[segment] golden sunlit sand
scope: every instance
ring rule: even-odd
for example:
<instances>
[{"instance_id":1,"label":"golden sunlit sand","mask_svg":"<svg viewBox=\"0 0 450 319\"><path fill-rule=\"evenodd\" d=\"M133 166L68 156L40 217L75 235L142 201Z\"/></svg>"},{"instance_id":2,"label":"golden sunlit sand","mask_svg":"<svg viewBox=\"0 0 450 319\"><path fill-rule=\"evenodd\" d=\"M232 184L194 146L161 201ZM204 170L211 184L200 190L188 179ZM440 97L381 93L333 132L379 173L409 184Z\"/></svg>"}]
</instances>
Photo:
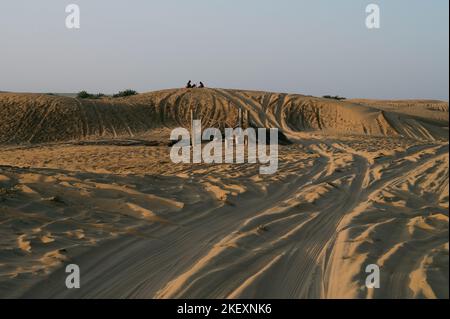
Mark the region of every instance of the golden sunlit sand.
<instances>
[{"instance_id":1,"label":"golden sunlit sand","mask_svg":"<svg viewBox=\"0 0 450 319\"><path fill-rule=\"evenodd\" d=\"M338 101L301 95L205 88L164 90L125 98L89 100L39 94L0 93L0 297L59 298L63 297L126 298L449 298L449 240L448 207L449 187L448 102L417 100L400 101L356 100ZM240 109L250 116L248 122L253 127L278 128L293 144L279 145L279 168L274 175L259 175L259 164L173 164L170 158L169 135L174 127L189 127L191 114L202 120L204 127L236 127ZM64 267L68 263L79 264L82 277L81 289L67 290ZM367 289L365 267L369 264L381 266L380 289Z\"/></svg>"}]
</instances>

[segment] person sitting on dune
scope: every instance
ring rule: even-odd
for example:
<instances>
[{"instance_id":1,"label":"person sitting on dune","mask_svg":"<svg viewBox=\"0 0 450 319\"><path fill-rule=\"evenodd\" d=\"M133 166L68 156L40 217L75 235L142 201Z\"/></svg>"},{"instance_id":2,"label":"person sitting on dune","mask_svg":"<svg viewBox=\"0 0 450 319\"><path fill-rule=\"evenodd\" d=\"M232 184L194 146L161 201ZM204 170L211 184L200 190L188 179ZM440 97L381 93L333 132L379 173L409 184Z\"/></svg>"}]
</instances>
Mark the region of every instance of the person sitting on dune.
<instances>
[{"instance_id":1,"label":"person sitting on dune","mask_svg":"<svg viewBox=\"0 0 450 319\"><path fill-rule=\"evenodd\" d=\"M203 83L200 81L199 84L199 88L204 88L205 87Z\"/></svg>"},{"instance_id":2,"label":"person sitting on dune","mask_svg":"<svg viewBox=\"0 0 450 319\"><path fill-rule=\"evenodd\" d=\"M191 80L189 80L188 83L187 83L185 88L192 88L193 87L191 83Z\"/></svg>"}]
</instances>

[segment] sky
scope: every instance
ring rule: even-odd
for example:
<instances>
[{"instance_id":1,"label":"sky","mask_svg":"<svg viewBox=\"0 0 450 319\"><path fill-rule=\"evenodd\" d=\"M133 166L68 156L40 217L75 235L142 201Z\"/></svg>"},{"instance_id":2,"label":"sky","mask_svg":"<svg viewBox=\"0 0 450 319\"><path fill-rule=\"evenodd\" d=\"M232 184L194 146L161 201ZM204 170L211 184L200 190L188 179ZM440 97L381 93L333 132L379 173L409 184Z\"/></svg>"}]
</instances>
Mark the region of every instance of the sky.
<instances>
[{"instance_id":1,"label":"sky","mask_svg":"<svg viewBox=\"0 0 450 319\"><path fill-rule=\"evenodd\" d=\"M350 98L425 98L449 100L449 0L240 0L38 0L0 0L0 91L39 92L76 92L84 90L109 94L128 88L143 92L184 86L189 79L195 82L202 81L208 86L306 94L315 95L336 94ZM372 2L380 6L380 29L366 28L366 6ZM80 29L66 29L66 6L72 3L80 7Z\"/></svg>"}]
</instances>

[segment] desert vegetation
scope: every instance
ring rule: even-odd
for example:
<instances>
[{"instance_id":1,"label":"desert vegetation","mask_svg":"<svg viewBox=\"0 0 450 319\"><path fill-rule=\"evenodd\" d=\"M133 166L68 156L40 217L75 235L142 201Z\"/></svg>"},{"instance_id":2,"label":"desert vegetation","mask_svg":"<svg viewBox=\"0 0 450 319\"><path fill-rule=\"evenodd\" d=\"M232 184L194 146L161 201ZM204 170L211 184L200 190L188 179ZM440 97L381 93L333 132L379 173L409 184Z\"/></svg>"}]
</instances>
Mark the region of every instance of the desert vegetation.
<instances>
[{"instance_id":1,"label":"desert vegetation","mask_svg":"<svg viewBox=\"0 0 450 319\"><path fill-rule=\"evenodd\" d=\"M106 95L102 93L93 94L89 93L88 92L83 90L84 91L80 91L77 95L77 98L84 99L99 99L105 97Z\"/></svg>"},{"instance_id":2,"label":"desert vegetation","mask_svg":"<svg viewBox=\"0 0 450 319\"><path fill-rule=\"evenodd\" d=\"M331 95L324 95L323 98L330 99L339 100L337 101L344 100L347 98L343 97L342 97L338 95L333 96Z\"/></svg>"},{"instance_id":3,"label":"desert vegetation","mask_svg":"<svg viewBox=\"0 0 450 319\"><path fill-rule=\"evenodd\" d=\"M113 95L113 98L125 97L130 96L136 95L138 94L135 90L127 89L128 90L121 91Z\"/></svg>"}]
</instances>

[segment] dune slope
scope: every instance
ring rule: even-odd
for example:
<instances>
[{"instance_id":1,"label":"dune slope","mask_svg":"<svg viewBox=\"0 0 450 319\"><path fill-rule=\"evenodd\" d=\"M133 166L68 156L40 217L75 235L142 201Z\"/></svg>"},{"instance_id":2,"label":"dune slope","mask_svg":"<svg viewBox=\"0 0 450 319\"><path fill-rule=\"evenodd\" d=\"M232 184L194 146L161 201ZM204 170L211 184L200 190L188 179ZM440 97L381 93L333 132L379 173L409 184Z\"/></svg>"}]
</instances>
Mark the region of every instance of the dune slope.
<instances>
[{"instance_id":1,"label":"dune slope","mask_svg":"<svg viewBox=\"0 0 450 319\"><path fill-rule=\"evenodd\" d=\"M175 89L142 94L126 98L89 100L57 96L29 94L0 93L0 143L34 143L108 137L132 137L146 132L155 128L180 126L189 127L191 110L196 119L201 119L204 127L234 127L239 125L239 109L249 117L245 124L257 127L269 127L278 128L285 134L292 132L321 130L341 134L356 134L386 136L399 136L425 140L444 140L448 138L448 103L435 102L432 107L416 107L413 115L403 112L401 107L381 108L374 103L337 101L292 94L288 94L216 89Z\"/></svg>"}]
</instances>

